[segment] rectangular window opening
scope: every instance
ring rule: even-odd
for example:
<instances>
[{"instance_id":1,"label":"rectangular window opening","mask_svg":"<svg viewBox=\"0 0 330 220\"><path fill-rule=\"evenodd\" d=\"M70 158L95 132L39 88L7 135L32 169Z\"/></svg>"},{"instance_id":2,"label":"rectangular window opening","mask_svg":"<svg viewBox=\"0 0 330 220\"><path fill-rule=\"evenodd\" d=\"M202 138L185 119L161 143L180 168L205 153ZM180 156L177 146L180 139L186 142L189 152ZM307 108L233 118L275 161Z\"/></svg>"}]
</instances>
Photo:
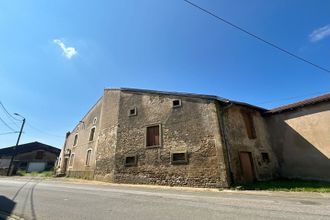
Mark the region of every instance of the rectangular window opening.
<instances>
[{"instance_id":1,"label":"rectangular window opening","mask_svg":"<svg viewBox=\"0 0 330 220\"><path fill-rule=\"evenodd\" d=\"M175 100L173 100L173 107L181 107L181 100L179 99Z\"/></svg>"},{"instance_id":2,"label":"rectangular window opening","mask_svg":"<svg viewBox=\"0 0 330 220\"><path fill-rule=\"evenodd\" d=\"M90 166L91 154L92 151L90 150L88 150L86 156L86 160L85 164L86 166Z\"/></svg>"},{"instance_id":3,"label":"rectangular window opening","mask_svg":"<svg viewBox=\"0 0 330 220\"><path fill-rule=\"evenodd\" d=\"M76 155L72 154L71 154L69 162L69 166L73 167L71 166L73 166L74 156Z\"/></svg>"},{"instance_id":4,"label":"rectangular window opening","mask_svg":"<svg viewBox=\"0 0 330 220\"><path fill-rule=\"evenodd\" d=\"M265 152L263 152L261 153L262 157L262 161L265 163L270 163L270 161L269 154Z\"/></svg>"},{"instance_id":5,"label":"rectangular window opening","mask_svg":"<svg viewBox=\"0 0 330 220\"><path fill-rule=\"evenodd\" d=\"M90 131L89 141L93 141L94 140L95 128L94 126Z\"/></svg>"},{"instance_id":6,"label":"rectangular window opening","mask_svg":"<svg viewBox=\"0 0 330 220\"><path fill-rule=\"evenodd\" d=\"M253 117L251 113L247 111L241 111L243 118L246 129L247 134L250 140L251 139L255 139L256 137L256 133L254 124Z\"/></svg>"},{"instance_id":7,"label":"rectangular window opening","mask_svg":"<svg viewBox=\"0 0 330 220\"><path fill-rule=\"evenodd\" d=\"M73 146L76 146L77 144L78 139L78 135L77 133L74 137L74 141Z\"/></svg>"},{"instance_id":8,"label":"rectangular window opening","mask_svg":"<svg viewBox=\"0 0 330 220\"><path fill-rule=\"evenodd\" d=\"M137 157L135 156L126 156L125 158L124 165L127 166L135 166L137 163Z\"/></svg>"},{"instance_id":9,"label":"rectangular window opening","mask_svg":"<svg viewBox=\"0 0 330 220\"><path fill-rule=\"evenodd\" d=\"M188 162L187 152L180 152L176 153L171 153L171 164L187 164Z\"/></svg>"},{"instance_id":10,"label":"rectangular window opening","mask_svg":"<svg viewBox=\"0 0 330 220\"><path fill-rule=\"evenodd\" d=\"M136 116L137 114L137 109L135 108L133 108L129 110L129 116Z\"/></svg>"},{"instance_id":11,"label":"rectangular window opening","mask_svg":"<svg viewBox=\"0 0 330 220\"><path fill-rule=\"evenodd\" d=\"M160 126L158 125L154 126L147 127L147 132L146 136L147 140L146 141L146 145L147 147L158 146L160 145Z\"/></svg>"}]
</instances>

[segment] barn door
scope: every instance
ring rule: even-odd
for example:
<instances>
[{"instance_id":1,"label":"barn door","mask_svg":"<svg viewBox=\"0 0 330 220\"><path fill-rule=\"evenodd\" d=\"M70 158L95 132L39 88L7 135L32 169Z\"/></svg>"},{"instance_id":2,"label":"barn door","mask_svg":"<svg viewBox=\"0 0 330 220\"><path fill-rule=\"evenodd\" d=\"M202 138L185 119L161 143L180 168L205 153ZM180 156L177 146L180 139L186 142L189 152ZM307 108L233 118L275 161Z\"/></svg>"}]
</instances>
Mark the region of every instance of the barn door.
<instances>
[{"instance_id":1,"label":"barn door","mask_svg":"<svg viewBox=\"0 0 330 220\"><path fill-rule=\"evenodd\" d=\"M253 164L251 152L239 152L239 155L241 166L243 178L245 183L250 183L254 181L255 179L254 171L253 168Z\"/></svg>"}]
</instances>

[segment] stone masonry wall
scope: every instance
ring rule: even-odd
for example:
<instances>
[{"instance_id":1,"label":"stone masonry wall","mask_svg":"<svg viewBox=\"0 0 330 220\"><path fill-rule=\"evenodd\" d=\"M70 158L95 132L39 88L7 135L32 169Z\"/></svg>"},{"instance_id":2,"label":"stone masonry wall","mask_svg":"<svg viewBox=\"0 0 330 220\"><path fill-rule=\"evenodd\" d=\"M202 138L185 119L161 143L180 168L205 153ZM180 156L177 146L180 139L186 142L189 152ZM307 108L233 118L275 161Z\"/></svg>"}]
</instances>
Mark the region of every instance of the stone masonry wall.
<instances>
[{"instance_id":1,"label":"stone masonry wall","mask_svg":"<svg viewBox=\"0 0 330 220\"><path fill-rule=\"evenodd\" d=\"M268 180L273 178L278 175L278 164L277 159L273 151L269 140L269 136L265 120L258 111L242 106L238 105L234 105L227 109L224 115L224 122L225 126L226 138L228 142L228 148L230 152L230 159L232 167L234 182L244 182L239 155L239 151L251 152L254 172L257 180ZM244 110L250 112L252 116L255 129L256 137L255 139L251 139L248 137L245 125L241 111ZM269 157L269 162L263 162L261 153L268 153Z\"/></svg>"},{"instance_id":2,"label":"stone masonry wall","mask_svg":"<svg viewBox=\"0 0 330 220\"><path fill-rule=\"evenodd\" d=\"M117 135L117 144L115 158L115 181L123 183L139 183L173 185L180 185L204 187L224 187L228 186L227 170L224 162L224 158L219 129L216 107L213 101L203 99L162 95L130 93L131 92L121 92L121 96L119 108L119 117ZM154 148L146 148L146 127L151 125L161 125L161 146ZM171 164L170 156L172 152L188 152L188 164L175 165ZM137 156L137 164L134 166L126 167L124 164L125 157L132 155ZM181 99L182 107L172 108L172 101L176 99ZM134 108L138 111L136 116L129 116L129 110Z\"/></svg>"},{"instance_id":3,"label":"stone masonry wall","mask_svg":"<svg viewBox=\"0 0 330 220\"><path fill-rule=\"evenodd\" d=\"M117 142L118 118L120 91L112 90L105 90L103 98L103 105L101 115L102 120L101 121L99 137L97 148L96 164L95 173L95 179L103 181L113 181L114 172L115 168L115 160L114 158Z\"/></svg>"}]
</instances>

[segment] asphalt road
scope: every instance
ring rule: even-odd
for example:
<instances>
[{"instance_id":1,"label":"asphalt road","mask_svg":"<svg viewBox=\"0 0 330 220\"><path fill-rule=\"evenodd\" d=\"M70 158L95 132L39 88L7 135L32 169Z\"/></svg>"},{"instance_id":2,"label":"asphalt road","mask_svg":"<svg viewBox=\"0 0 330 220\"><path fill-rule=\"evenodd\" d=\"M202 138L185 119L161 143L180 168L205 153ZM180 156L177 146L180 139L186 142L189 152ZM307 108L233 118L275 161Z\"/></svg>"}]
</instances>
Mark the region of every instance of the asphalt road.
<instances>
[{"instance_id":1,"label":"asphalt road","mask_svg":"<svg viewBox=\"0 0 330 220\"><path fill-rule=\"evenodd\" d=\"M0 178L0 211L10 212L26 219L45 219L49 220L56 219L128 219L132 220L163 219L257 219L330 219L330 194L310 193L237 192L221 191L206 191L158 187L147 187L105 184L70 182L62 180L56 180L37 178Z\"/></svg>"}]
</instances>

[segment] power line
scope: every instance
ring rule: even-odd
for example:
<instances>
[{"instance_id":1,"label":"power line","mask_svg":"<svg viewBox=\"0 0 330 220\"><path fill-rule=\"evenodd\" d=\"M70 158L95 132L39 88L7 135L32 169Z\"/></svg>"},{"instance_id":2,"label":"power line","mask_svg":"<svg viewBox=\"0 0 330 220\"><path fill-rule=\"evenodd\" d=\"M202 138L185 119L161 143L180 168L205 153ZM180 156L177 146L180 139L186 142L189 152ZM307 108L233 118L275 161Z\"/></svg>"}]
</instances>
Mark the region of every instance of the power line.
<instances>
[{"instance_id":1,"label":"power line","mask_svg":"<svg viewBox=\"0 0 330 220\"><path fill-rule=\"evenodd\" d=\"M12 116L7 110L1 101L0 100L0 105L5 113L7 114L5 115L9 116L9 118L8 116L9 120L12 120L10 121L14 123L12 124L14 124L18 127L20 126L14 121L20 121L20 120Z\"/></svg>"},{"instance_id":2,"label":"power line","mask_svg":"<svg viewBox=\"0 0 330 220\"><path fill-rule=\"evenodd\" d=\"M260 41L274 48L291 56L301 61L311 65L319 69L328 73L330 73L330 70L326 68L312 62L293 53L275 44L260 37L245 29L240 27L225 19L220 17L217 15L207 10L188 0L182 0L189 4L202 11L225 23L237 29L246 34L251 36Z\"/></svg>"},{"instance_id":3,"label":"power line","mask_svg":"<svg viewBox=\"0 0 330 220\"><path fill-rule=\"evenodd\" d=\"M0 121L9 129L14 132L16 131L11 127L0 117Z\"/></svg>"},{"instance_id":4,"label":"power line","mask_svg":"<svg viewBox=\"0 0 330 220\"><path fill-rule=\"evenodd\" d=\"M0 135L5 135L18 133L20 132L16 131L14 132L10 132L0 133Z\"/></svg>"},{"instance_id":5,"label":"power line","mask_svg":"<svg viewBox=\"0 0 330 220\"><path fill-rule=\"evenodd\" d=\"M33 126L28 122L27 121L27 126L28 126L34 130L49 136L52 136L58 138L64 138L64 136L61 136L49 133L38 128Z\"/></svg>"},{"instance_id":6,"label":"power line","mask_svg":"<svg viewBox=\"0 0 330 220\"><path fill-rule=\"evenodd\" d=\"M46 135L55 137L59 138L63 138L65 137L49 133L42 130L33 126L29 123L27 121L27 125L31 128L41 133L46 134ZM11 115L7 109L6 108L0 100L0 105L1 107L4 111L9 117L9 118L14 124L18 126L14 120L18 121L22 121L18 119ZM15 130L11 128L4 120L0 118L0 119L10 130L14 131Z\"/></svg>"}]
</instances>

